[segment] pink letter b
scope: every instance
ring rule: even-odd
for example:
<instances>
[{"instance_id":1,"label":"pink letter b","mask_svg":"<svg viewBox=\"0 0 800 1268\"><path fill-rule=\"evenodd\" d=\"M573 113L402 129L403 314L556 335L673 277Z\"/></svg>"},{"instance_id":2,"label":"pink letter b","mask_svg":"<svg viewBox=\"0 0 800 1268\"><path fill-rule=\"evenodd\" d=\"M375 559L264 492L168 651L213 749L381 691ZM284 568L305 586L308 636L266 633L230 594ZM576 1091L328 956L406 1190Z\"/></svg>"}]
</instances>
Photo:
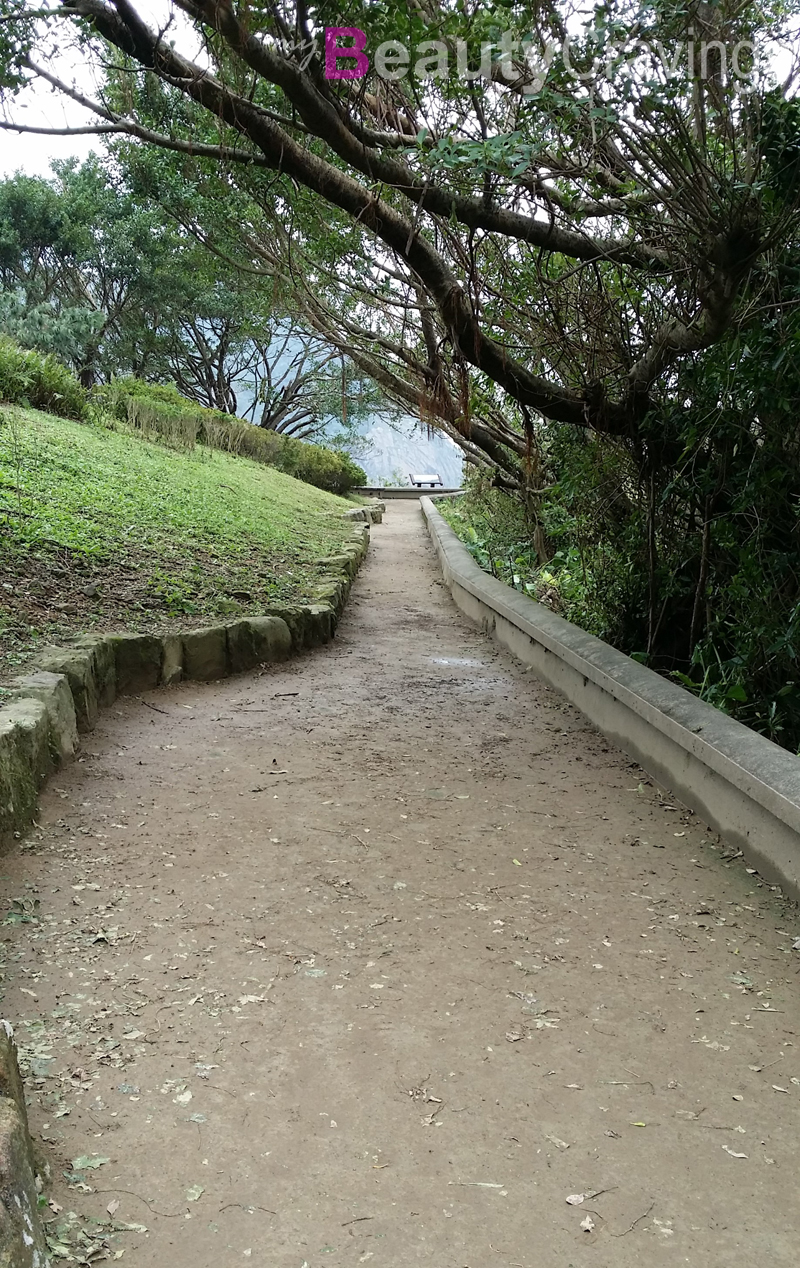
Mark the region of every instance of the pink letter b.
<instances>
[{"instance_id":1,"label":"pink letter b","mask_svg":"<svg viewBox=\"0 0 800 1268\"><path fill-rule=\"evenodd\" d=\"M334 79L354 79L364 77L369 67L369 59L362 51L366 43L366 33L359 28L347 27L325 27L325 78L329 80ZM356 65L348 68L337 68L337 59L354 58ZM352 38L354 42L351 46L343 46L337 42L342 37Z\"/></svg>"}]
</instances>

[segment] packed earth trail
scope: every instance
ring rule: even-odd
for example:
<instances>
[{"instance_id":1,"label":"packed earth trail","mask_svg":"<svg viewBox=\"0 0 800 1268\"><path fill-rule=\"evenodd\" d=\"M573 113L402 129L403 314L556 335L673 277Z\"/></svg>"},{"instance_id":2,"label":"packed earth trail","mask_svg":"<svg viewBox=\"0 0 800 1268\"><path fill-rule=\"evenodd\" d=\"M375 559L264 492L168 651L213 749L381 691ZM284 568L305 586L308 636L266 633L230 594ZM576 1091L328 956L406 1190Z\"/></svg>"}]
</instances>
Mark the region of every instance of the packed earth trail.
<instances>
[{"instance_id":1,"label":"packed earth trail","mask_svg":"<svg viewBox=\"0 0 800 1268\"><path fill-rule=\"evenodd\" d=\"M563 701L459 616L444 586L416 503L390 503L333 645L252 676L118 701L84 743L82 758L50 781L37 830L3 859L5 1015L14 1021L28 1078L31 1128L41 1161L49 1161L50 1238L79 1263L117 1257L132 1268L332 1268L369 1263L372 1268L571 1268L796 1266L800 1226L800 1069L796 911Z\"/></svg>"}]
</instances>

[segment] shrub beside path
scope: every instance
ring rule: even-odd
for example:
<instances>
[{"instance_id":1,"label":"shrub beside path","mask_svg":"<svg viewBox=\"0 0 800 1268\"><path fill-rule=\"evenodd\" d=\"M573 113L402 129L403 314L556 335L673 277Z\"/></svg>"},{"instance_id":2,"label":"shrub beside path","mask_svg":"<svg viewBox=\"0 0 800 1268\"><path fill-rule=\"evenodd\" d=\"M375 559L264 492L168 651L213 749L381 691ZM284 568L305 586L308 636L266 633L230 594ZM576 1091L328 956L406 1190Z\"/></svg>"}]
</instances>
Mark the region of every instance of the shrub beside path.
<instances>
[{"instance_id":1,"label":"shrub beside path","mask_svg":"<svg viewBox=\"0 0 800 1268\"><path fill-rule=\"evenodd\" d=\"M276 1268L426 1263L451 1268L750 1264L795 1265L800 1218L796 1195L800 1142L797 914L567 706L459 617L441 583L416 503L390 504L332 646L258 675L119 701L86 740L83 760L58 774L44 797L40 829L3 861L5 1014L15 1021L29 1080L31 1130L53 1171L50 1235L73 1257L93 1244L135 1268L231 1268L246 1261Z\"/></svg>"}]
</instances>

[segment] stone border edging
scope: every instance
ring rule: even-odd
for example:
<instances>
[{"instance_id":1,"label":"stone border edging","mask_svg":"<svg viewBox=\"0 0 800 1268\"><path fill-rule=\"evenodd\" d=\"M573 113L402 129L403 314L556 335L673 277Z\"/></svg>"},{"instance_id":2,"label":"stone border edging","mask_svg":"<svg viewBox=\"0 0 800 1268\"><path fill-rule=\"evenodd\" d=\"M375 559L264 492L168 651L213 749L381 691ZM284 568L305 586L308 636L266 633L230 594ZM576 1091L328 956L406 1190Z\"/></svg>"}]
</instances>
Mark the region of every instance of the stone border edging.
<instances>
[{"instance_id":1,"label":"stone border edging","mask_svg":"<svg viewBox=\"0 0 800 1268\"><path fill-rule=\"evenodd\" d=\"M381 522L383 507L378 503L344 514L358 522L342 551L321 561L328 573L316 590L317 604L276 608L263 616L236 620L214 627L161 636L146 634L87 635L71 640L69 647L44 649L37 658L38 669L14 682L15 696L0 712L0 844L21 834L35 818L40 787L49 774L77 751L80 731L92 730L100 711L119 696L188 680L208 681L288 658L291 654L329 642L333 636L354 579L369 547L371 523ZM0 1267L5 1268L47 1268L50 1263L43 1225L39 1214L34 1159L12 1027L0 1020Z\"/></svg>"},{"instance_id":2,"label":"stone border edging","mask_svg":"<svg viewBox=\"0 0 800 1268\"><path fill-rule=\"evenodd\" d=\"M300 606L275 606L264 616L236 619L219 625L178 634L117 634L79 636L64 647L45 647L35 659L35 670L11 682L12 700L0 710L0 845L20 835L36 816L39 789L49 774L77 751L79 733L93 729L100 712L122 694L133 694L186 680L211 681L285 659L291 655L331 641L352 584L369 546L371 514L380 514L379 507L358 508L362 521L353 527L352 538L338 553L321 560L327 572L315 592L316 603Z\"/></svg>"},{"instance_id":3,"label":"stone border edging","mask_svg":"<svg viewBox=\"0 0 800 1268\"><path fill-rule=\"evenodd\" d=\"M5 1020L0 1025L0 1264L5 1268L46 1268L50 1263L44 1229L39 1213L35 1166L23 1090L12 1027Z\"/></svg>"},{"instance_id":4,"label":"stone border edging","mask_svg":"<svg viewBox=\"0 0 800 1268\"><path fill-rule=\"evenodd\" d=\"M767 880L781 885L794 899L800 898L800 762L797 757L673 683L483 572L427 496L419 502L448 586L458 607L585 714L591 722L743 853Z\"/></svg>"},{"instance_id":5,"label":"stone border edging","mask_svg":"<svg viewBox=\"0 0 800 1268\"><path fill-rule=\"evenodd\" d=\"M358 506L348 511L344 512L344 517L373 524L382 522L383 515L386 509L384 502L373 498L369 503L363 506Z\"/></svg>"}]
</instances>

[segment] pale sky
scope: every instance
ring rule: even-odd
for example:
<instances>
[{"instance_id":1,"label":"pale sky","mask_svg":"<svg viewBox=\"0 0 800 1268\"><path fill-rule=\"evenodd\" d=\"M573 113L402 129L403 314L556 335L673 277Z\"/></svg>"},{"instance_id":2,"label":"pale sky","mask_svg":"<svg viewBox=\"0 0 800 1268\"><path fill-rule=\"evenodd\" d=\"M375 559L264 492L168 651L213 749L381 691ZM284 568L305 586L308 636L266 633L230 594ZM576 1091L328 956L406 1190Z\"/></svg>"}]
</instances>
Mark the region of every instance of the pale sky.
<instances>
[{"instance_id":1,"label":"pale sky","mask_svg":"<svg viewBox=\"0 0 800 1268\"><path fill-rule=\"evenodd\" d=\"M102 154L103 139L90 136L54 137L4 132L0 134L0 179L20 171L30 175L49 176L51 160L75 156L83 160L92 150ZM97 123L98 119L47 86L40 84L19 95L10 108L10 117L38 126L51 127L78 126ZM188 42L180 41L190 56L199 50L197 36L183 14L174 11L170 0L138 0L136 8L154 27L164 28L169 14L173 31L184 36L192 32ZM66 81L74 84L87 96L96 96L96 89L92 74L82 57L75 50L64 47L55 59L48 63L52 71ZM791 62L790 55L772 45L770 50L773 64L779 76L785 74ZM65 32L67 28L54 25L53 30Z\"/></svg>"},{"instance_id":2,"label":"pale sky","mask_svg":"<svg viewBox=\"0 0 800 1268\"><path fill-rule=\"evenodd\" d=\"M74 155L81 159L85 158L91 151L99 149L99 139L95 137L52 137L4 132L0 136L0 179L21 171L26 174L47 177L50 173L50 166L53 159L62 159ZM53 96L44 102L41 118L39 109L30 109L16 116L21 121L33 121L44 126L74 126L77 120L66 117L61 103Z\"/></svg>"},{"instance_id":3,"label":"pale sky","mask_svg":"<svg viewBox=\"0 0 800 1268\"><path fill-rule=\"evenodd\" d=\"M69 158L72 154L83 160L91 151L102 152L103 138L89 136L53 137L14 133L3 131L0 135L0 179L20 171L30 175L49 176L51 160ZM42 83L18 96L9 109L9 118L36 126L62 128L97 124L100 120ZM51 72L75 86L87 97L96 96L94 79L86 64L74 50L66 49L52 62L47 62ZM155 27L164 27L167 15L172 15L175 28L191 29L183 15L173 11L169 0L138 0L136 10ZM185 47L190 54L197 37ZM54 23L53 30L60 30ZM61 25L61 31L69 29Z\"/></svg>"},{"instance_id":4,"label":"pale sky","mask_svg":"<svg viewBox=\"0 0 800 1268\"><path fill-rule=\"evenodd\" d=\"M73 154L83 158L93 149L100 149L101 137L53 137L3 131L0 134L0 177L9 176L20 170L29 175L49 176L51 159L68 157ZM41 82L21 93L10 104L7 110L7 118L36 126L60 128L94 124L100 121L62 95ZM75 56L65 52L52 67L53 73L60 75L66 81L80 82L80 87L87 96L92 92L92 79L84 67L79 65Z\"/></svg>"}]
</instances>

